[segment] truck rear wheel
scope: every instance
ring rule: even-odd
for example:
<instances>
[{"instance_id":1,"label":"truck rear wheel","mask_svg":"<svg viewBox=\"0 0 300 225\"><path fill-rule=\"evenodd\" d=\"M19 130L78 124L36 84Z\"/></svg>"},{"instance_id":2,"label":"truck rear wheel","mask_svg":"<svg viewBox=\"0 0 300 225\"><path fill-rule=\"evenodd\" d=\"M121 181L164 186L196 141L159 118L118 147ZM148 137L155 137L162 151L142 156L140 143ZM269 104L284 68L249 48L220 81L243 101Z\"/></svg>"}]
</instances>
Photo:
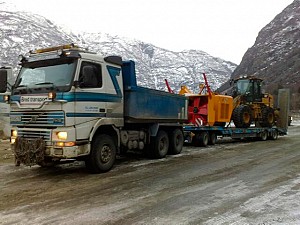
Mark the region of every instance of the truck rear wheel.
<instances>
[{"instance_id":1,"label":"truck rear wheel","mask_svg":"<svg viewBox=\"0 0 300 225\"><path fill-rule=\"evenodd\" d=\"M234 123L237 128L246 128L250 127L252 121L252 117L251 108L247 105L241 105L237 107L233 110L233 113L232 118Z\"/></svg>"},{"instance_id":2,"label":"truck rear wheel","mask_svg":"<svg viewBox=\"0 0 300 225\"><path fill-rule=\"evenodd\" d=\"M174 155L176 154L180 154L182 150L184 141L184 138L182 130L178 129L175 129L175 130L171 132L169 139L170 143L169 149L169 153Z\"/></svg>"},{"instance_id":3,"label":"truck rear wheel","mask_svg":"<svg viewBox=\"0 0 300 225\"><path fill-rule=\"evenodd\" d=\"M157 159L162 158L163 158L167 155L169 147L169 140L168 136L166 132L162 130L159 130L156 137L153 137L151 141L152 142L151 145L150 150L152 153L152 157Z\"/></svg>"},{"instance_id":4,"label":"truck rear wheel","mask_svg":"<svg viewBox=\"0 0 300 225\"><path fill-rule=\"evenodd\" d=\"M90 154L85 162L87 169L94 173L97 173L109 171L113 166L115 162L116 156L116 145L112 137L104 134L103 134L96 136L92 143L92 148Z\"/></svg>"}]
</instances>

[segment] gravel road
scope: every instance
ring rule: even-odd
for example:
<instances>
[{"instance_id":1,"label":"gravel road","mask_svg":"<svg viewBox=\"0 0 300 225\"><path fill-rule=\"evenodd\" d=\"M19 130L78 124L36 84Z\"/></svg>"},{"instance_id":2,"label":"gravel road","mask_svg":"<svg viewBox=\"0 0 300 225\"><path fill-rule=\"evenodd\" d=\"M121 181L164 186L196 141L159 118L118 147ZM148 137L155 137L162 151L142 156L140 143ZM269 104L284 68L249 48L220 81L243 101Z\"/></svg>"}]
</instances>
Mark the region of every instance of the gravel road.
<instances>
[{"instance_id":1,"label":"gravel road","mask_svg":"<svg viewBox=\"0 0 300 225\"><path fill-rule=\"evenodd\" d=\"M229 141L205 148L185 147L182 154L175 156L170 156L161 160L150 160L136 154L117 159L117 164L110 172L102 174L89 174L82 163L77 162L61 165L48 169L37 167L15 167L8 141L3 139L0 144L0 224L52 224L160 224L164 225L169 224L255 224L260 225L275 224L300 224L300 125L290 127L289 134L274 141L236 142Z\"/></svg>"}]
</instances>

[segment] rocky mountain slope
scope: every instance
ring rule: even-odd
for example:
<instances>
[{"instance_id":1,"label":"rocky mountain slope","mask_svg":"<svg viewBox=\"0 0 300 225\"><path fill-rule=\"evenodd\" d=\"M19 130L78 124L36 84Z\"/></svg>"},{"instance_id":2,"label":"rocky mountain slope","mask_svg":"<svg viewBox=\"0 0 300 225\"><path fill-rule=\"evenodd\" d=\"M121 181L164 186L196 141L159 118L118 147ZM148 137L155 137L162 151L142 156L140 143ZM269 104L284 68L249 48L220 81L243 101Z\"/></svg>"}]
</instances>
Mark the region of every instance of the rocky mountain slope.
<instances>
[{"instance_id":1,"label":"rocky mountain slope","mask_svg":"<svg viewBox=\"0 0 300 225\"><path fill-rule=\"evenodd\" d=\"M279 14L267 25L260 31L254 45L247 50L241 62L232 75L233 78L243 75L253 75L265 79L266 90L271 93L276 93L276 90L283 87L290 88L292 92L300 92L300 14L300 0L296 0L287 7ZM222 90L226 89L229 86L222 86Z\"/></svg>"},{"instance_id":2,"label":"rocky mountain slope","mask_svg":"<svg viewBox=\"0 0 300 225\"><path fill-rule=\"evenodd\" d=\"M203 82L202 72L206 73L212 89L215 89L230 78L231 74L236 67L236 64L212 56L202 51L196 50L188 50L180 52L174 52L144 42L101 33L94 34L88 33L75 34L67 32L54 24L50 20L38 15L34 15L30 13L14 11L4 3L0 3L0 66L9 65L13 66L16 73L18 62L18 55L23 54L33 49L69 43L76 43L93 51L105 55L117 54L122 56L124 60L132 60L136 61L137 75L139 85L158 89L162 90L166 90L164 79L168 79L172 89L178 91L181 85L187 85L192 90L197 91L199 82Z\"/></svg>"}]
</instances>

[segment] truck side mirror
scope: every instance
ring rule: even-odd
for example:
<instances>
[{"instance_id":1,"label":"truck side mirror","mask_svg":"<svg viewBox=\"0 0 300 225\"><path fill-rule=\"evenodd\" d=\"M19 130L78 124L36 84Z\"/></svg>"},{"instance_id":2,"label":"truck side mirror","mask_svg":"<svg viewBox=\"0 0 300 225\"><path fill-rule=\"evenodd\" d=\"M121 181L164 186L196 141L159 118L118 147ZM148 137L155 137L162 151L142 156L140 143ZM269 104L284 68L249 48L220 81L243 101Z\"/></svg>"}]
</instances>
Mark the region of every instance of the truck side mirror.
<instances>
[{"instance_id":1,"label":"truck side mirror","mask_svg":"<svg viewBox=\"0 0 300 225\"><path fill-rule=\"evenodd\" d=\"M7 89L7 82L8 70L5 68L0 68L0 93L5 93Z\"/></svg>"}]
</instances>

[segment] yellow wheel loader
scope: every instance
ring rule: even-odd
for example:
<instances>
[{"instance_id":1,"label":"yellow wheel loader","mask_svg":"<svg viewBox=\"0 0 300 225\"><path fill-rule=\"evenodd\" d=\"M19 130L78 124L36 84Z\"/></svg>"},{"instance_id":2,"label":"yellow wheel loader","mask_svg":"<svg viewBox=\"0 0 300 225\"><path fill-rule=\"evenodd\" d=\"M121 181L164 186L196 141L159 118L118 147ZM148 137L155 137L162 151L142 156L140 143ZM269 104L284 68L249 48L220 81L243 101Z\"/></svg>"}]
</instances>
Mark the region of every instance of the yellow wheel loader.
<instances>
[{"instance_id":1,"label":"yellow wheel loader","mask_svg":"<svg viewBox=\"0 0 300 225\"><path fill-rule=\"evenodd\" d=\"M251 76L245 76L233 80L233 92L232 97L234 97L234 104L233 108L232 119L236 127L242 128L246 128L250 126L254 121L255 126L264 127L272 127L275 123L275 115L273 105L274 100L272 95L266 93L262 93L262 79Z\"/></svg>"}]
</instances>

